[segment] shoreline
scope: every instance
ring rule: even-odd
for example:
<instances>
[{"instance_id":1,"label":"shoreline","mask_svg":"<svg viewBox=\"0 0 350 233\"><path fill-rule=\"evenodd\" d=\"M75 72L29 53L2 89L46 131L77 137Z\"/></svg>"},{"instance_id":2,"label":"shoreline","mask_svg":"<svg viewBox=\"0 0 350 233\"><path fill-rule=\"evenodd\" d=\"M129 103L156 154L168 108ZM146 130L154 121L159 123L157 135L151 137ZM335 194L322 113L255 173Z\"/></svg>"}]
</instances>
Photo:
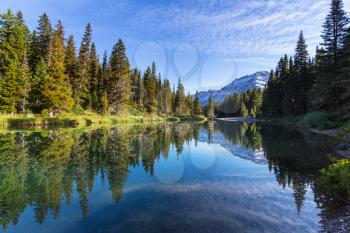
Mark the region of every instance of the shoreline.
<instances>
[{"instance_id":1,"label":"shoreline","mask_svg":"<svg viewBox=\"0 0 350 233\"><path fill-rule=\"evenodd\" d=\"M64 114L54 117L47 117L27 115L10 115L5 114L0 116L0 128L32 128L65 127L84 127L94 125L107 125L130 124L143 124L154 123L177 122L202 122L206 121L206 118L202 116L189 116L185 117L167 116L168 117L155 115L143 116L126 115L118 116L109 115L87 114L80 115L72 114Z\"/></svg>"}]
</instances>

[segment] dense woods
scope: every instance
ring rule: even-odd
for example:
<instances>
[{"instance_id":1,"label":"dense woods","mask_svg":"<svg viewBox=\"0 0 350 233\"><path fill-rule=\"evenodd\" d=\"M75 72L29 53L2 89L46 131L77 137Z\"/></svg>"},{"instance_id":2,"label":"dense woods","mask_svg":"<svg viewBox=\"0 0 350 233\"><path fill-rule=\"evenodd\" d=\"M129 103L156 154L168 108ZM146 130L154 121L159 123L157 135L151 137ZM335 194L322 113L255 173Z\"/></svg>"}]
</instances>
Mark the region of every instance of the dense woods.
<instances>
[{"instance_id":1,"label":"dense woods","mask_svg":"<svg viewBox=\"0 0 350 233\"><path fill-rule=\"evenodd\" d=\"M125 44L120 38L114 46L109 56L106 50L101 60L96 51L96 45L93 41L92 26L88 23L78 51L72 34L66 38L63 25L61 20L53 27L46 12L40 16L37 28L31 32L25 23L21 12L14 13L10 10L0 15L0 112L5 113L31 113L51 116L63 112L71 112L76 113L93 112L101 114L141 114L146 113L151 114L185 116L201 114L198 99L192 99L190 93L186 93L180 78L176 89L172 90L169 80L161 78L156 69L155 62L143 72L136 68L131 68L126 52Z\"/></svg>"},{"instance_id":2,"label":"dense woods","mask_svg":"<svg viewBox=\"0 0 350 233\"><path fill-rule=\"evenodd\" d=\"M315 57L311 57L308 51L308 47L302 31L300 32L295 50L295 54L292 56L284 55L279 61L275 70L271 70L270 76L265 90L250 90L241 94L234 94L228 97L218 106L217 111L223 115L250 116L254 117L258 116L262 116L266 118L278 118L304 115L311 112L340 113L337 115L348 116L350 103L350 37L349 18L344 9L342 0L332 0L330 6L330 11L323 25L322 37L323 41L316 49L316 53Z\"/></svg>"},{"instance_id":3,"label":"dense woods","mask_svg":"<svg viewBox=\"0 0 350 233\"><path fill-rule=\"evenodd\" d=\"M349 22L348 14L344 11L342 0L332 0L330 7L330 11L323 25L322 37L323 41L320 46L316 48L316 53L315 57L310 57L303 32L300 33L296 47L294 56L290 57L286 55L279 60L276 70L272 70L270 76L263 98L263 103L262 110L264 115L268 117L284 117L302 115L308 112L320 111L331 112L337 112L346 114L349 112L350 94L350 52L350 30L348 26Z\"/></svg>"}]
</instances>

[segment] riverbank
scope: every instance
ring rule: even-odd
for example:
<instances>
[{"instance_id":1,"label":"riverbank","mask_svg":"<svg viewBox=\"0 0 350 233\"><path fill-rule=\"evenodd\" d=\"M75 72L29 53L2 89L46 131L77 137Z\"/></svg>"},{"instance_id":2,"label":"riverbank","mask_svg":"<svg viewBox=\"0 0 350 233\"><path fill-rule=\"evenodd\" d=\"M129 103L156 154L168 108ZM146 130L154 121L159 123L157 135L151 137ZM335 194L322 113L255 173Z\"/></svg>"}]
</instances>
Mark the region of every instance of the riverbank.
<instances>
[{"instance_id":1,"label":"riverbank","mask_svg":"<svg viewBox=\"0 0 350 233\"><path fill-rule=\"evenodd\" d=\"M105 125L128 124L157 123L170 122L193 121L206 121L206 118L203 116L196 116L180 117L169 116L147 115L134 116L134 115L117 116L109 115L87 114L80 115L72 114L62 114L58 116L52 117L46 117L30 115L8 115L0 115L0 128L10 128L43 127L74 127L81 126L81 127L93 125Z\"/></svg>"}]
</instances>

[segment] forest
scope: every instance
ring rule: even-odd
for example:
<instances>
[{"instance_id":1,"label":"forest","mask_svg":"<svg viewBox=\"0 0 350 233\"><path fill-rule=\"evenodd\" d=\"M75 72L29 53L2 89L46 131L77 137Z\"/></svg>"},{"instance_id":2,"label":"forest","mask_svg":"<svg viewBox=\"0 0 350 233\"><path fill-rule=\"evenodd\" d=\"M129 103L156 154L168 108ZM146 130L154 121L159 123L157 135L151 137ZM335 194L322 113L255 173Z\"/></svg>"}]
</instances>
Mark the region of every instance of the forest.
<instances>
[{"instance_id":1,"label":"forest","mask_svg":"<svg viewBox=\"0 0 350 233\"><path fill-rule=\"evenodd\" d=\"M349 17L347 12L345 12L342 0L332 0L330 6L330 10L324 22L321 36L323 41L316 49L315 57L310 56L303 31L300 32L293 56L284 55L279 61L275 70L271 70L269 79L265 91L257 90L250 90L245 93L229 96L217 108L218 112L222 112L226 114L234 114L242 116L257 116L269 119L274 118L284 118L301 116L305 116L320 118L332 118L341 123L345 121L349 118L350 94L350 38Z\"/></svg>"},{"instance_id":2,"label":"forest","mask_svg":"<svg viewBox=\"0 0 350 233\"><path fill-rule=\"evenodd\" d=\"M91 113L121 115L154 114L168 116L183 116L200 115L201 111L198 98L192 98L190 93L185 93L185 89L179 78L177 86L171 87L169 80L161 78L161 74L157 74L155 62L143 72L136 68L131 68L124 43L120 38L116 43L108 56L106 50L101 60L96 51L96 45L93 41L91 23L87 25L78 51L73 34L66 38L63 24L60 20L53 28L47 13L42 14L39 19L37 28L32 31L26 26L22 12L13 13L10 9L6 13L0 14L0 112L6 114L38 114L42 116L54 116L63 112L71 112L75 114Z\"/></svg>"}]
</instances>

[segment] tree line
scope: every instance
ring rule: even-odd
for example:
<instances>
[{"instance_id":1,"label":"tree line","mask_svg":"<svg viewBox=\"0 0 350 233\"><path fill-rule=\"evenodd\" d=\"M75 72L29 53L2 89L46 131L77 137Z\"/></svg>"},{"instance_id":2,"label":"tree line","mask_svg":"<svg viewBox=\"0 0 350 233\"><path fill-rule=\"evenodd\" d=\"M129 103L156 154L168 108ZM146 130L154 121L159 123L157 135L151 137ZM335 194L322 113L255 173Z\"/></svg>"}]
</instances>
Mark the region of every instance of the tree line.
<instances>
[{"instance_id":1,"label":"tree line","mask_svg":"<svg viewBox=\"0 0 350 233\"><path fill-rule=\"evenodd\" d=\"M125 44L120 38L114 46L110 54L105 51L101 60L96 51L96 46L92 39L92 28L89 22L86 26L85 31L78 51L76 47L74 38L72 34L66 39L63 25L61 20L53 27L47 14L45 13L39 17L37 28L31 32L26 25L23 16L20 11L15 14L10 10L0 15L0 112L7 113L31 113L47 115L54 115L61 112L68 112L72 111L76 113L91 112L102 114L125 114L144 113L181 116L188 115L199 115L201 111L198 99L191 97L190 93L186 93L180 78L176 88L172 88L168 79L162 79L160 74L157 74L155 62L143 72L136 68L131 68L126 52Z\"/></svg>"},{"instance_id":2,"label":"tree line","mask_svg":"<svg viewBox=\"0 0 350 233\"><path fill-rule=\"evenodd\" d=\"M330 6L330 10L323 25L322 37L323 41L316 49L316 54L313 58L309 55L308 48L303 32L300 32L295 50L295 54L292 56L284 55L279 61L275 70L271 70L268 82L264 91L257 89L253 90L249 90L241 94L235 93L228 97L220 104L215 108L219 115L230 115L246 117L249 116L262 116L268 118L276 118L303 115L309 112L336 112L349 117L350 95L350 31L349 24L350 20L348 14L345 12L342 0L332 0Z\"/></svg>"},{"instance_id":3,"label":"tree line","mask_svg":"<svg viewBox=\"0 0 350 233\"><path fill-rule=\"evenodd\" d=\"M345 12L342 0L332 0L330 6L330 10L323 25L322 37L323 41L316 49L316 53L315 57L310 57L303 32L300 33L296 47L294 56L290 57L286 55L280 59L276 69L271 71L267 87L263 95L262 113L267 117L281 117L303 115L309 112L320 111L345 113L349 113L350 93L350 42L349 15Z\"/></svg>"},{"instance_id":4,"label":"tree line","mask_svg":"<svg viewBox=\"0 0 350 233\"><path fill-rule=\"evenodd\" d=\"M217 107L218 115L225 116L234 116L249 117L247 116L255 117L261 114L261 109L263 93L262 89L255 88L257 89L249 90L243 93L234 93L226 97L222 103Z\"/></svg>"}]
</instances>

